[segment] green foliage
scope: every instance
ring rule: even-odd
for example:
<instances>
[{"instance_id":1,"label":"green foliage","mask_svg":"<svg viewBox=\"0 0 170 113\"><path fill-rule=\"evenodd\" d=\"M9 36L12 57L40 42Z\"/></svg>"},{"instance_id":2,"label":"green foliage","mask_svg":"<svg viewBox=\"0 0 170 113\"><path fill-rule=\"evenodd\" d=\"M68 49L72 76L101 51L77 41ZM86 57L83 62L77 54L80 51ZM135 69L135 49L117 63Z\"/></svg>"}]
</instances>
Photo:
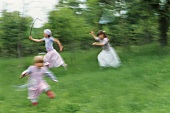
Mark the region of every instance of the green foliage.
<instances>
[{"instance_id":1,"label":"green foliage","mask_svg":"<svg viewBox=\"0 0 170 113\"><path fill-rule=\"evenodd\" d=\"M25 51L22 51L23 55L24 56L33 55L37 55L37 54L42 52L46 52L45 45L44 47L44 42L40 43L37 43L28 39L28 36L30 35L27 34L23 43L23 45L26 45L21 48ZM45 36L43 36L43 30L45 29L39 28L33 28L32 31L32 37L37 39L41 39Z\"/></svg>"},{"instance_id":2,"label":"green foliage","mask_svg":"<svg viewBox=\"0 0 170 113\"><path fill-rule=\"evenodd\" d=\"M127 12L127 17L122 16L118 17L115 16L112 22L104 25L102 27L108 34L109 38L111 39L110 42L114 45L119 45L127 47L127 46L132 45L139 45L151 43L157 41L158 41L159 37L158 29L158 25L159 25L157 21L158 17L155 15L155 11L151 10L148 4L140 1L131 1L131 4L128 4L127 2L126 6L128 13ZM114 8L116 9L116 5Z\"/></svg>"},{"instance_id":3,"label":"green foliage","mask_svg":"<svg viewBox=\"0 0 170 113\"><path fill-rule=\"evenodd\" d=\"M159 29L158 29L160 33L159 32L160 36L160 45L165 46L166 46L168 41L167 41L168 39L167 34L169 26L169 20L168 22L169 18L170 9L169 11L170 5L170 1L168 0L162 0L164 1L160 0L161 1L153 0L149 0L151 1L145 0L146 3L144 4L148 4L145 6L150 6L153 8L146 8L153 11L154 11L158 14L159 14L158 22L159 24Z\"/></svg>"},{"instance_id":4,"label":"green foliage","mask_svg":"<svg viewBox=\"0 0 170 113\"><path fill-rule=\"evenodd\" d=\"M58 11L52 11L50 14L49 18L49 22L48 24L44 26L44 28L48 28L47 27L51 29L54 37L56 37L61 40L62 43L72 47L71 49L74 48L74 44L76 41L79 44L80 44L79 42L83 41L84 40L88 39L89 35L88 32L89 34L90 29L90 25L86 23L86 21L81 16L74 14L75 13L71 10L67 8L64 8Z\"/></svg>"},{"instance_id":5,"label":"green foliage","mask_svg":"<svg viewBox=\"0 0 170 113\"><path fill-rule=\"evenodd\" d=\"M169 17L169 1L167 1L165 5L164 3L158 4L162 1L156 0L128 0L124 1L116 0L118 1L110 0L87 0L85 3L80 0L60 0L59 4L57 4L54 10L49 13L49 22L45 24L42 28L33 28L32 33L33 38L41 39L43 36L43 30L47 28L51 29L54 37L59 39L63 44L66 50L72 50L74 51L82 49L87 49L91 48L92 38L89 34L90 30L91 31L105 30L112 45L117 46L125 46L125 48L130 48L130 45L142 45L159 41L162 45L166 45L168 41ZM5 57L5 56L16 57L24 56L32 54L36 54L45 51L44 43L38 43L32 42L28 39L31 22L34 21L29 17L21 17L20 12L12 12L2 11L2 17L0 17L0 56ZM127 14L121 14L121 11L127 11ZM54 44L54 47L58 50L57 44ZM79 7L82 5L86 6L83 8ZM103 23L100 21L104 21Z\"/></svg>"},{"instance_id":6,"label":"green foliage","mask_svg":"<svg viewBox=\"0 0 170 113\"><path fill-rule=\"evenodd\" d=\"M16 56L20 57L21 55L21 49L22 47L26 47L28 45L23 44L23 43L27 38L24 37L28 37L27 34L29 26L30 18L28 17L21 17L19 12L9 12L3 11L3 12L1 20L1 35L0 40L2 41L1 44L1 56L12 56L16 57ZM24 50L23 51L24 53Z\"/></svg>"}]
</instances>

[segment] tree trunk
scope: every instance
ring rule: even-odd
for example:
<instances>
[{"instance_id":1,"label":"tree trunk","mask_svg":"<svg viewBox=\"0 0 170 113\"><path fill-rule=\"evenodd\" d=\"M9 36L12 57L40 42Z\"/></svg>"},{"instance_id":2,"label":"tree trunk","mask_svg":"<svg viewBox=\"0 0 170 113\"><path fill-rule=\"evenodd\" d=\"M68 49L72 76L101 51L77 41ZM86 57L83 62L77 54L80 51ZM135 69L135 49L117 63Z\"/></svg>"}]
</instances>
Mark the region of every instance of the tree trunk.
<instances>
[{"instance_id":1,"label":"tree trunk","mask_svg":"<svg viewBox=\"0 0 170 113\"><path fill-rule=\"evenodd\" d=\"M168 41L167 40L167 34L169 25L168 21L168 17L164 14L168 13L164 11L161 11L161 14L159 18L159 25L160 39L160 45L162 46L166 46Z\"/></svg>"}]
</instances>

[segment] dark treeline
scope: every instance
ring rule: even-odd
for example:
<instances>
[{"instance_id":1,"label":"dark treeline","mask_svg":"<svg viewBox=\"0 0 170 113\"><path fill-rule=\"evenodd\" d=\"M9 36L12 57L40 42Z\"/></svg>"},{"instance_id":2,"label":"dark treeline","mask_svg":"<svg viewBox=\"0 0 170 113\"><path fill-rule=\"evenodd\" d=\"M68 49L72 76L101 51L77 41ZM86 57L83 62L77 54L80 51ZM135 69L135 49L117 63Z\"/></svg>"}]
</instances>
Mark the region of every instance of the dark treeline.
<instances>
[{"instance_id":1,"label":"dark treeline","mask_svg":"<svg viewBox=\"0 0 170 113\"><path fill-rule=\"evenodd\" d=\"M89 33L92 29L95 33L96 32L101 29L106 31L110 40L111 44L114 46L119 46L130 47L130 45L141 45L156 42L163 46L168 45L168 40L169 16L169 12L170 0L76 0L60 0L59 4L55 8L53 11L49 12L48 23L45 23L42 28L33 28L32 33L33 38L43 38L43 29L49 28L53 31L53 36L57 38L62 42L65 47L65 51L71 51L79 49L90 49L93 40ZM0 19L0 56L3 57L9 56L12 57L18 57L30 55L45 51L44 43L37 43L31 42L28 38L30 30L30 27L33 21L32 17L22 17L19 12L8 12L4 10ZM57 43L55 46L57 49Z\"/></svg>"}]
</instances>

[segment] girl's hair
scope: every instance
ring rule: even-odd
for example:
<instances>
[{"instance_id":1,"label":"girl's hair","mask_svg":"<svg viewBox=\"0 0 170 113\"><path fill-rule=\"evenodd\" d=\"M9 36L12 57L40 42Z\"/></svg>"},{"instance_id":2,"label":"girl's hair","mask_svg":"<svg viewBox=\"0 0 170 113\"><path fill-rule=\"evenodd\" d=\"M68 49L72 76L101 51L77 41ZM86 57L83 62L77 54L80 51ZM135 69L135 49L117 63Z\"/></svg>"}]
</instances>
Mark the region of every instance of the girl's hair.
<instances>
[{"instance_id":1,"label":"girl's hair","mask_svg":"<svg viewBox=\"0 0 170 113\"><path fill-rule=\"evenodd\" d=\"M52 35L48 35L49 39L51 36Z\"/></svg>"},{"instance_id":2,"label":"girl's hair","mask_svg":"<svg viewBox=\"0 0 170 113\"><path fill-rule=\"evenodd\" d=\"M102 35L103 33L105 39L107 36L105 32L106 31L100 30L99 30L97 34L97 36Z\"/></svg>"},{"instance_id":3,"label":"girl's hair","mask_svg":"<svg viewBox=\"0 0 170 113\"><path fill-rule=\"evenodd\" d=\"M43 56L38 55L40 56L35 56L33 60L34 63L44 63Z\"/></svg>"}]
</instances>

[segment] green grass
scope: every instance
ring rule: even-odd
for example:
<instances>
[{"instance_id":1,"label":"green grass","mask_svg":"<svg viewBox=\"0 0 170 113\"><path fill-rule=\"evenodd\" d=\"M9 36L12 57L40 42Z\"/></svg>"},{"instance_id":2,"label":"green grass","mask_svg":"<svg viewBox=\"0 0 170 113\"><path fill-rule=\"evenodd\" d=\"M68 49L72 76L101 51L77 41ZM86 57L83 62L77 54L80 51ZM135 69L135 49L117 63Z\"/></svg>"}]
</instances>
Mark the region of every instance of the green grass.
<instances>
[{"instance_id":1,"label":"green grass","mask_svg":"<svg viewBox=\"0 0 170 113\"><path fill-rule=\"evenodd\" d=\"M55 83L46 77L46 79L51 86L53 91L57 94L56 98L52 100L48 99L46 95L42 94L39 98L39 105L36 107L31 106L30 100L27 100L27 91L16 91L11 85L18 85L23 84L27 81L26 77L20 80L18 79L21 72L25 69L31 64L32 58L33 57L29 57L20 59L0 59L0 87L0 113L166 113L170 112L170 101L169 97L170 93L169 81L170 65L169 66L170 60L169 56L170 54L170 47L161 48L155 45L144 45L146 46L131 47L131 51L127 51L121 48L116 48L117 51L122 61L122 67L115 69L110 68L104 69L99 68L96 58L101 49L96 48L91 50L85 51L79 51L65 52L61 53L63 57L68 64L68 69L66 72L62 67L51 69L55 74L58 78L59 82Z\"/></svg>"}]
</instances>

